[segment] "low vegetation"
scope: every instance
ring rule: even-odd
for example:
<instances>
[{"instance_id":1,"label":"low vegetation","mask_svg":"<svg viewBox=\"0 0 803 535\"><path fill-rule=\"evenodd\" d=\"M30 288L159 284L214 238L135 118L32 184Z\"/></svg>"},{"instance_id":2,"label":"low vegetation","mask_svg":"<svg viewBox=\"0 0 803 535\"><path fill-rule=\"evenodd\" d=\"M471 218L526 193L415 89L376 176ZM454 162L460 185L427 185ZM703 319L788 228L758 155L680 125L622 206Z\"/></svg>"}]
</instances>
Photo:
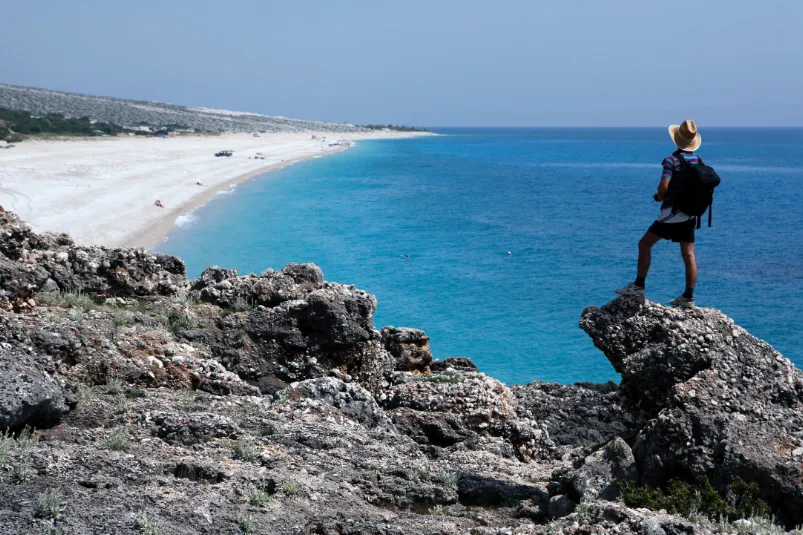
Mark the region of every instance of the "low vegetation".
<instances>
[{"instance_id":1,"label":"low vegetation","mask_svg":"<svg viewBox=\"0 0 803 535\"><path fill-rule=\"evenodd\" d=\"M622 499L628 507L658 510L663 509L670 513L684 516L701 515L708 518L733 520L755 517L769 517L772 511L767 503L760 498L758 485L754 482L748 483L739 478L735 478L724 494L715 489L707 478L701 477L691 482L672 479L664 489L652 489L639 486L632 482L622 485Z\"/></svg>"},{"instance_id":2,"label":"low vegetation","mask_svg":"<svg viewBox=\"0 0 803 535\"><path fill-rule=\"evenodd\" d=\"M252 444L248 442L237 442L232 449L232 454L235 459L241 460L247 462L253 462L259 459L260 453L258 449Z\"/></svg>"},{"instance_id":3,"label":"low vegetation","mask_svg":"<svg viewBox=\"0 0 803 535\"><path fill-rule=\"evenodd\" d=\"M385 125L371 124L366 125L360 125L361 127L373 130L383 130L385 129L394 131L405 132L428 132L428 130L423 129L415 127L402 125L395 125L389 124Z\"/></svg>"},{"instance_id":4,"label":"low vegetation","mask_svg":"<svg viewBox=\"0 0 803 535\"><path fill-rule=\"evenodd\" d=\"M64 497L62 491L59 489L49 489L44 492L39 494L35 507L35 512L37 517L54 519L58 517L62 510Z\"/></svg>"},{"instance_id":5,"label":"low vegetation","mask_svg":"<svg viewBox=\"0 0 803 535\"><path fill-rule=\"evenodd\" d=\"M28 135L51 134L88 136L93 135L114 135L127 132L122 126L103 122L92 122L89 117L70 118L58 113L49 113L43 116L34 116L26 111L0 108L0 118L5 124L5 137L1 131L2 140L12 136L11 131L20 134Z\"/></svg>"},{"instance_id":6,"label":"low vegetation","mask_svg":"<svg viewBox=\"0 0 803 535\"><path fill-rule=\"evenodd\" d=\"M101 447L108 450L114 451L129 452L131 445L130 440L124 431L117 429L115 429L101 441Z\"/></svg>"},{"instance_id":7,"label":"low vegetation","mask_svg":"<svg viewBox=\"0 0 803 535\"><path fill-rule=\"evenodd\" d=\"M79 309L85 312L98 308L98 306L90 296L81 292L61 291L63 292L45 293L41 293L36 296L37 303L44 306L52 306L66 308L72 308Z\"/></svg>"},{"instance_id":8,"label":"low vegetation","mask_svg":"<svg viewBox=\"0 0 803 535\"><path fill-rule=\"evenodd\" d=\"M270 495L266 492L260 489L256 488L251 488L248 492L248 497L251 504L255 506L265 508L269 503L270 499Z\"/></svg>"},{"instance_id":9,"label":"low vegetation","mask_svg":"<svg viewBox=\"0 0 803 535\"><path fill-rule=\"evenodd\" d=\"M148 513L143 511L138 514L136 518L136 523L139 530L142 535L158 535L159 533L158 525L155 519L151 517Z\"/></svg>"}]
</instances>

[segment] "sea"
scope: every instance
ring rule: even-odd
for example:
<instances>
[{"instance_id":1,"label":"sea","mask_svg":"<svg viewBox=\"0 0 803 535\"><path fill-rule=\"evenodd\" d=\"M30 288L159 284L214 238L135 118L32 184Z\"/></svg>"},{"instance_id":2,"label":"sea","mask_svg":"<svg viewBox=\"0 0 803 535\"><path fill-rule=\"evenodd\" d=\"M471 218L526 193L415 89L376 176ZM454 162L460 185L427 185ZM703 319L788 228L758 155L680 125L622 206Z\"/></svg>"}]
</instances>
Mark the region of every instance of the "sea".
<instances>
[{"instance_id":1,"label":"sea","mask_svg":"<svg viewBox=\"0 0 803 535\"><path fill-rule=\"evenodd\" d=\"M662 160L674 150L665 128L590 129L518 128L432 128L439 136L361 142L345 152L307 161L244 182L184 218L156 250L184 258L190 276L198 276L207 266L236 267L240 275L280 268L291 262L312 262L321 267L327 280L351 284L378 296L375 325L417 327L428 333L434 357L469 356L484 372L508 384L537 380L563 383L617 381L620 376L577 324L584 307L603 305L615 297L614 290L635 278L638 240L658 214L658 205L652 198L660 178ZM698 306L716 307L803 368L803 144L803 129L743 128L705 128L699 155L721 175L722 185L716 190L712 226L697 230L696 252L700 275L695 295ZM648 298L665 304L684 291L684 269L678 245L664 241L655 246L647 284Z\"/></svg>"}]
</instances>

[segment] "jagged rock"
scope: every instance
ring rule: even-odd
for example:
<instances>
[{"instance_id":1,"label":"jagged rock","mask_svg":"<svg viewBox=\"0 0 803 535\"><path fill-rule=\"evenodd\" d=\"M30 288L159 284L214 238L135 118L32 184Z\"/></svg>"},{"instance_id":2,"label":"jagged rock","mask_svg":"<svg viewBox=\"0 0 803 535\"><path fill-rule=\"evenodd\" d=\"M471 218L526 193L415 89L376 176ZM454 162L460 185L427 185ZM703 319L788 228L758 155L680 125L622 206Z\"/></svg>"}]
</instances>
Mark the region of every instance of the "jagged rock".
<instances>
[{"instance_id":1,"label":"jagged rock","mask_svg":"<svg viewBox=\"0 0 803 535\"><path fill-rule=\"evenodd\" d=\"M270 270L258 276L252 274L244 277L238 276L236 269L223 269L216 266L207 268L198 279L192 282L189 295L198 300L215 304L225 308L244 309L260 305L274 307L288 301L301 299L312 291L322 288L324 284L323 275L320 269L313 264L300 264L291 263L278 272Z\"/></svg>"},{"instance_id":2,"label":"jagged rock","mask_svg":"<svg viewBox=\"0 0 803 535\"><path fill-rule=\"evenodd\" d=\"M504 438L518 457L524 460L551 457L556 451L545 428L530 420L516 418L516 403L508 388L501 383L481 373L457 372L430 375L396 372L393 377L392 386L381 396L382 404L388 409L390 417L419 443L443 447L448 447L480 435L486 435Z\"/></svg>"},{"instance_id":3,"label":"jagged rock","mask_svg":"<svg viewBox=\"0 0 803 535\"><path fill-rule=\"evenodd\" d=\"M570 496L577 502L594 500L599 499L613 501L619 497L618 482L637 481L638 471L632 451L625 441L617 437L602 448L590 455L584 460L583 465L572 474L570 481Z\"/></svg>"},{"instance_id":4,"label":"jagged rock","mask_svg":"<svg viewBox=\"0 0 803 535\"><path fill-rule=\"evenodd\" d=\"M432 354L428 344L429 338L423 331L411 328L396 328L388 325L381 330L382 341L384 346L396 361L396 371L424 371L432 361Z\"/></svg>"},{"instance_id":5,"label":"jagged rock","mask_svg":"<svg viewBox=\"0 0 803 535\"><path fill-rule=\"evenodd\" d=\"M367 390L356 384L344 382L332 377L327 377L294 383L290 387L290 391L330 405L336 408L346 416L371 428L382 428L395 433L392 423L373 397Z\"/></svg>"},{"instance_id":6,"label":"jagged rock","mask_svg":"<svg viewBox=\"0 0 803 535\"><path fill-rule=\"evenodd\" d=\"M786 359L766 343L755 338L719 311L712 309L676 310L649 302L641 303L636 299L620 298L601 308L590 308L584 311L580 324L623 376L619 392L630 411L648 420L639 433L633 450L644 482L655 485L672 477L693 474L707 477L723 492L735 477L758 483L763 498L773 506L781 519L791 525L803 523L803 468L791 453L803 444L803 374Z\"/></svg>"},{"instance_id":7,"label":"jagged rock","mask_svg":"<svg viewBox=\"0 0 803 535\"><path fill-rule=\"evenodd\" d=\"M440 373L448 371L465 371L469 372L474 371L478 371L478 367L467 357L449 357L443 360L433 360L431 363L430 368L432 372Z\"/></svg>"},{"instance_id":8,"label":"jagged rock","mask_svg":"<svg viewBox=\"0 0 803 535\"><path fill-rule=\"evenodd\" d=\"M50 278L61 290L119 296L172 295L184 290L187 284L184 262L177 258L167 255L155 255L142 249L108 249L104 247L86 247L76 246L69 237L63 234L36 234L12 212L1 212L0 217L0 287L12 292L12 297L26 299L42 288Z\"/></svg>"},{"instance_id":9,"label":"jagged rock","mask_svg":"<svg viewBox=\"0 0 803 535\"><path fill-rule=\"evenodd\" d=\"M392 411L392 417L397 429L405 435L409 436L418 443L424 445L432 445L440 447L449 447L462 442L475 435L476 433L467 428L459 416L454 414L425 412L404 408L398 408Z\"/></svg>"},{"instance_id":10,"label":"jagged rock","mask_svg":"<svg viewBox=\"0 0 803 535\"><path fill-rule=\"evenodd\" d=\"M572 513L574 510L577 504L571 500L565 495L556 495L558 496L553 496L549 499L548 508L548 513L550 518L556 519L564 517Z\"/></svg>"},{"instance_id":11,"label":"jagged rock","mask_svg":"<svg viewBox=\"0 0 803 535\"><path fill-rule=\"evenodd\" d=\"M429 375L395 372L393 379L393 385L389 390L384 405L391 409L404 407L416 410L437 413L451 413L459 416L468 427L478 429L485 429L492 426L502 426L504 421L515 418L516 403L508 388L500 382L480 373L450 373Z\"/></svg>"},{"instance_id":12,"label":"jagged rock","mask_svg":"<svg viewBox=\"0 0 803 535\"><path fill-rule=\"evenodd\" d=\"M557 445L595 447L619 436L631 441L635 439L638 428L636 418L620 406L617 385L611 382L604 384L579 383L574 385L565 385L535 381L527 385L513 385L509 388L517 401L517 412L519 417L534 419L548 429L550 437Z\"/></svg>"},{"instance_id":13,"label":"jagged rock","mask_svg":"<svg viewBox=\"0 0 803 535\"><path fill-rule=\"evenodd\" d=\"M213 413L177 414L170 412L154 413L150 418L157 427L153 434L170 444L182 444L188 446L204 443L216 438L222 438L237 439L242 432L239 428L230 418Z\"/></svg>"},{"instance_id":14,"label":"jagged rock","mask_svg":"<svg viewBox=\"0 0 803 535\"><path fill-rule=\"evenodd\" d=\"M41 293L59 293L60 289L57 283L52 279L48 278L38 291Z\"/></svg>"},{"instance_id":15,"label":"jagged rock","mask_svg":"<svg viewBox=\"0 0 803 535\"><path fill-rule=\"evenodd\" d=\"M69 410L65 398L64 390L42 366L38 364L33 356L12 350L10 344L3 342L0 346L0 430L18 430L26 426L35 428L46 427L56 424Z\"/></svg>"},{"instance_id":16,"label":"jagged rock","mask_svg":"<svg viewBox=\"0 0 803 535\"><path fill-rule=\"evenodd\" d=\"M197 482L220 483L227 479L227 475L221 470L213 466L206 463L200 462L195 459L189 458L177 464L173 471L173 475L178 478L186 479Z\"/></svg>"},{"instance_id":17,"label":"jagged rock","mask_svg":"<svg viewBox=\"0 0 803 535\"><path fill-rule=\"evenodd\" d=\"M469 506L512 506L523 500L545 501L547 497L544 491L537 486L513 484L502 480L467 474L460 474L457 485L457 490L461 504Z\"/></svg>"}]
</instances>

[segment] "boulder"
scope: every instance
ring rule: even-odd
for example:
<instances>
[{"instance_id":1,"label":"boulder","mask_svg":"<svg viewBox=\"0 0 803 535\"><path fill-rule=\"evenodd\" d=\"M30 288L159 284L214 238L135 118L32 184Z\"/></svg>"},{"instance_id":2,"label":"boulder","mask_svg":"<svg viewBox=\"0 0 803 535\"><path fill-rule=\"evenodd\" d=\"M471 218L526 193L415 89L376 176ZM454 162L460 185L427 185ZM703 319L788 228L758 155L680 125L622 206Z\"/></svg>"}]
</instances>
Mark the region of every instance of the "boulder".
<instances>
[{"instance_id":1,"label":"boulder","mask_svg":"<svg viewBox=\"0 0 803 535\"><path fill-rule=\"evenodd\" d=\"M10 344L3 343L0 347L0 430L19 430L26 426L37 428L49 427L58 423L61 418L69 412L62 386L31 355L18 351L12 350Z\"/></svg>"},{"instance_id":2,"label":"boulder","mask_svg":"<svg viewBox=\"0 0 803 535\"><path fill-rule=\"evenodd\" d=\"M572 513L574 510L577 504L571 500L565 495L557 495L550 498L548 505L548 513L550 518L556 519L564 517Z\"/></svg>"},{"instance_id":3,"label":"boulder","mask_svg":"<svg viewBox=\"0 0 803 535\"><path fill-rule=\"evenodd\" d=\"M395 358L397 371L424 371L432 361L432 354L428 344L429 338L423 331L411 328L398 328L388 325L381 330L382 341L385 348Z\"/></svg>"},{"instance_id":4,"label":"boulder","mask_svg":"<svg viewBox=\"0 0 803 535\"><path fill-rule=\"evenodd\" d=\"M585 458L583 465L572 474L570 482L571 495L577 502L595 500L599 499L613 501L619 497L619 482L636 481L638 476L638 471L633 453L627 443L617 436L602 448Z\"/></svg>"},{"instance_id":5,"label":"boulder","mask_svg":"<svg viewBox=\"0 0 803 535\"><path fill-rule=\"evenodd\" d=\"M622 375L620 394L625 407L646 422L637 436L633 451L644 483L658 486L672 477L705 476L724 493L736 477L758 483L763 498L774 508L777 516L790 525L803 523L803 465L793 453L803 446L803 373L765 342L755 338L716 309L680 310L631 298L620 298L602 307L585 309L579 323Z\"/></svg>"},{"instance_id":6,"label":"boulder","mask_svg":"<svg viewBox=\"0 0 803 535\"><path fill-rule=\"evenodd\" d=\"M353 383L347 383L332 377L321 378L294 383L289 387L290 392L330 405L338 410L345 416L370 428L381 428L396 433L392 423L373 397L365 388Z\"/></svg>"}]
</instances>

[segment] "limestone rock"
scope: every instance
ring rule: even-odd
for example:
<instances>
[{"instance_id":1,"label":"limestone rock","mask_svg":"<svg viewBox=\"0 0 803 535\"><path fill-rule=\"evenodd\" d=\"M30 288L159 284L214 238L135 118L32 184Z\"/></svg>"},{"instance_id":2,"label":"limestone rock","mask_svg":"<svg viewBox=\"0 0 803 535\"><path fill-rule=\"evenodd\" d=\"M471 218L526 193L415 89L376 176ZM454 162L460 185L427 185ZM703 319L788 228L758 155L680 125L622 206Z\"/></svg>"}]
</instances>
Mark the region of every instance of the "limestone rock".
<instances>
[{"instance_id":1,"label":"limestone rock","mask_svg":"<svg viewBox=\"0 0 803 535\"><path fill-rule=\"evenodd\" d=\"M344 415L371 428L382 428L395 432L391 421L368 391L357 384L347 383L332 377L328 377L293 383L289 389L291 394L296 393L309 398L326 403L336 408Z\"/></svg>"},{"instance_id":2,"label":"limestone rock","mask_svg":"<svg viewBox=\"0 0 803 535\"><path fill-rule=\"evenodd\" d=\"M62 387L53 378L32 356L10 350L7 344L0 344L0 430L18 430L26 426L35 427L48 427L57 423L69 410Z\"/></svg>"},{"instance_id":3,"label":"limestone rock","mask_svg":"<svg viewBox=\"0 0 803 535\"><path fill-rule=\"evenodd\" d=\"M638 434L633 450L644 482L655 485L684 474L706 476L723 492L736 476L756 482L764 499L771 503L780 519L792 525L803 522L803 466L793 460L792 451L803 444L803 373L766 343L752 336L719 311L712 309L681 310L630 298L620 298L601 308L588 308L584 312L579 323L622 375L620 393L626 408L647 422Z\"/></svg>"},{"instance_id":4,"label":"limestone rock","mask_svg":"<svg viewBox=\"0 0 803 535\"><path fill-rule=\"evenodd\" d=\"M578 501L599 499L613 501L619 497L618 482L637 481L638 471L632 451L625 441L617 437L602 448L587 457L584 461L582 466L573 473L571 480L572 496Z\"/></svg>"},{"instance_id":5,"label":"limestone rock","mask_svg":"<svg viewBox=\"0 0 803 535\"><path fill-rule=\"evenodd\" d=\"M423 331L411 328L397 328L389 325L381 330L382 341L385 347L396 360L396 371L424 371L432 361L432 354L428 344L429 338Z\"/></svg>"}]
</instances>

